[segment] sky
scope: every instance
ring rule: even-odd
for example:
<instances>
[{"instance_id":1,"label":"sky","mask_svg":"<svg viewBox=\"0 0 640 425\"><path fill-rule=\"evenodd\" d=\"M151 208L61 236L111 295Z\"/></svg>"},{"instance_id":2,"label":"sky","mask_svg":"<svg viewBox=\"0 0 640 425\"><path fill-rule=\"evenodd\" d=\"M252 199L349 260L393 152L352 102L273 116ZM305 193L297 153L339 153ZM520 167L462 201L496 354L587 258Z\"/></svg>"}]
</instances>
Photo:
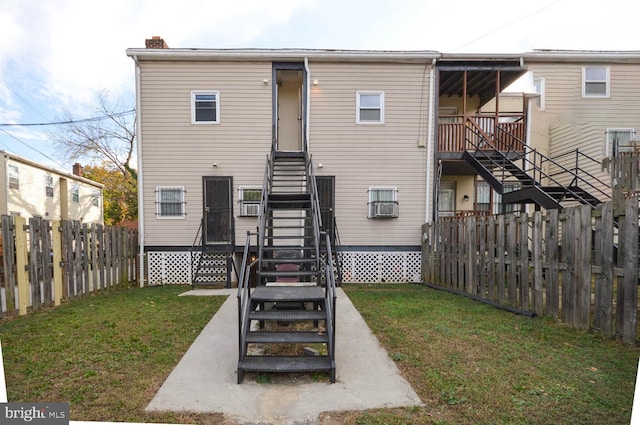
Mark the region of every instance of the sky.
<instances>
[{"instance_id":1,"label":"sky","mask_svg":"<svg viewBox=\"0 0 640 425\"><path fill-rule=\"evenodd\" d=\"M125 54L126 48L143 48L145 39L160 35L171 48L287 48L397 50L432 50L448 53L518 53L539 49L606 50L640 50L637 21L640 4L627 0L594 1L564 0L517 1L509 0L276 0L0 0L0 149L69 172L76 159L62 157L50 140L50 132L60 130L56 125L19 126L6 124L50 123L60 121L69 113L75 119L95 117L91 105L100 91L106 93L110 101L124 111L135 107L134 62Z\"/></svg>"}]
</instances>

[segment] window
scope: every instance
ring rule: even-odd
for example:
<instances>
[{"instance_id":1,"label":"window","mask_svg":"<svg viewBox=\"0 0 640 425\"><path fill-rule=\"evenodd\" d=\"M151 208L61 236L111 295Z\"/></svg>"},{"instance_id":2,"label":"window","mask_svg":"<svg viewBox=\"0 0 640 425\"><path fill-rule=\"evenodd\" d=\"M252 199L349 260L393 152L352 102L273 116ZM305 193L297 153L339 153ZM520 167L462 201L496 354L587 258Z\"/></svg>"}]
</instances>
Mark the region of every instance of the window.
<instances>
[{"instance_id":1,"label":"window","mask_svg":"<svg viewBox=\"0 0 640 425\"><path fill-rule=\"evenodd\" d=\"M605 156L615 157L624 152L633 152L633 142L635 138L635 129L629 128L625 129L606 129L606 135Z\"/></svg>"},{"instance_id":2,"label":"window","mask_svg":"<svg viewBox=\"0 0 640 425\"><path fill-rule=\"evenodd\" d=\"M384 123L384 92L358 92L357 94L357 110L356 123L363 124L369 123L370 124L380 124Z\"/></svg>"},{"instance_id":3,"label":"window","mask_svg":"<svg viewBox=\"0 0 640 425\"><path fill-rule=\"evenodd\" d=\"M17 166L8 164L9 184L9 188L14 189L19 189L19 170Z\"/></svg>"},{"instance_id":4,"label":"window","mask_svg":"<svg viewBox=\"0 0 640 425\"><path fill-rule=\"evenodd\" d=\"M502 211L503 204L502 203L502 196L496 192L496 202L497 200L496 207L497 213L509 213L516 212L520 210L520 204L504 204L504 211ZM520 183L504 183L503 188L504 193L512 192L520 189Z\"/></svg>"},{"instance_id":5,"label":"window","mask_svg":"<svg viewBox=\"0 0 640 425\"><path fill-rule=\"evenodd\" d=\"M95 206L99 206L100 194L100 190L96 189L93 189L92 192L92 205Z\"/></svg>"},{"instance_id":6,"label":"window","mask_svg":"<svg viewBox=\"0 0 640 425\"><path fill-rule=\"evenodd\" d=\"M45 183L45 193L46 197L53 197L54 190L53 189L53 177L49 175L45 175L44 177Z\"/></svg>"},{"instance_id":7,"label":"window","mask_svg":"<svg viewBox=\"0 0 640 425\"><path fill-rule=\"evenodd\" d=\"M240 215L244 217L254 217L258 216L259 212L260 203L262 195L262 187L239 187Z\"/></svg>"},{"instance_id":8,"label":"window","mask_svg":"<svg viewBox=\"0 0 640 425\"><path fill-rule=\"evenodd\" d=\"M156 204L157 208L156 213L157 217L162 218L183 218L186 216L185 209L185 189L182 187L156 187Z\"/></svg>"},{"instance_id":9,"label":"window","mask_svg":"<svg viewBox=\"0 0 640 425\"><path fill-rule=\"evenodd\" d=\"M193 91L191 94L192 123L211 123L216 124L220 122L219 93L218 91Z\"/></svg>"},{"instance_id":10,"label":"window","mask_svg":"<svg viewBox=\"0 0 640 425\"><path fill-rule=\"evenodd\" d=\"M368 218L395 218L399 216L398 191L396 187L370 187L368 190L369 199Z\"/></svg>"},{"instance_id":11,"label":"window","mask_svg":"<svg viewBox=\"0 0 640 425\"><path fill-rule=\"evenodd\" d=\"M582 97L609 97L609 66L584 66L583 70Z\"/></svg>"},{"instance_id":12,"label":"window","mask_svg":"<svg viewBox=\"0 0 640 425\"><path fill-rule=\"evenodd\" d=\"M545 79L543 78L538 78L533 80L534 88L535 92L539 95L537 99L537 105L541 111L545 109Z\"/></svg>"},{"instance_id":13,"label":"window","mask_svg":"<svg viewBox=\"0 0 640 425\"><path fill-rule=\"evenodd\" d=\"M77 183L73 183L71 187L71 201L74 203L79 203L79 186Z\"/></svg>"},{"instance_id":14,"label":"window","mask_svg":"<svg viewBox=\"0 0 640 425\"><path fill-rule=\"evenodd\" d=\"M478 181L476 184L476 210L481 211L487 211L491 213L492 203L492 190L488 183L484 181Z\"/></svg>"}]
</instances>

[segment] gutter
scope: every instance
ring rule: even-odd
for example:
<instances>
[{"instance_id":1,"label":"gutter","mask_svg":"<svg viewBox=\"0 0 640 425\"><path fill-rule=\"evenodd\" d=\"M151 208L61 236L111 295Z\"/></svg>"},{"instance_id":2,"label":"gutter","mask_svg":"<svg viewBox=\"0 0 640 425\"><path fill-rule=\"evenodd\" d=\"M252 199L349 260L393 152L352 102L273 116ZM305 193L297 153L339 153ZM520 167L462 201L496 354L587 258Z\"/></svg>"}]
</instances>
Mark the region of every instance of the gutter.
<instances>
[{"instance_id":1,"label":"gutter","mask_svg":"<svg viewBox=\"0 0 640 425\"><path fill-rule=\"evenodd\" d=\"M303 147L303 150L310 154L310 150L309 148L310 144L309 137L310 111L310 80L311 82L308 57L304 57L304 64L306 76L306 89L305 122L305 142L306 146Z\"/></svg>"},{"instance_id":2,"label":"gutter","mask_svg":"<svg viewBox=\"0 0 640 425\"><path fill-rule=\"evenodd\" d=\"M436 58L433 58L429 76L429 98L428 115L427 138L426 161L426 183L425 194L426 198L425 211L425 222L430 224L432 215L431 212L431 194L433 191L430 186L431 184L431 178L433 157L434 129L434 108L435 72Z\"/></svg>"},{"instance_id":3,"label":"gutter","mask_svg":"<svg viewBox=\"0 0 640 425\"><path fill-rule=\"evenodd\" d=\"M144 230L144 224L143 181L144 177L143 170L142 145L141 120L141 104L140 93L141 89L140 76L141 73L137 55L131 56L135 63L136 93L136 140L137 144L136 148L138 168L137 182L138 196L138 221L139 255L139 286L143 288L145 280L145 275L144 266L145 262L144 251L145 247Z\"/></svg>"}]
</instances>

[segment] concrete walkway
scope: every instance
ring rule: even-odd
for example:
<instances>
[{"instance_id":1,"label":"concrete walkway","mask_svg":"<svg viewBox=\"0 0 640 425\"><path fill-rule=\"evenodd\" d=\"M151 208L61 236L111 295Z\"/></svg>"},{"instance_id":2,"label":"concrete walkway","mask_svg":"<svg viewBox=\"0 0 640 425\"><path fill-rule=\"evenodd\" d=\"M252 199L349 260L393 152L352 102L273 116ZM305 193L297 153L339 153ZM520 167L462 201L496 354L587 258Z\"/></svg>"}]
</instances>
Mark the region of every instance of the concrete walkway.
<instances>
[{"instance_id":1,"label":"concrete walkway","mask_svg":"<svg viewBox=\"0 0 640 425\"><path fill-rule=\"evenodd\" d=\"M201 290L191 291L182 295L230 295L190 348L164 383L147 408L153 411L219 412L237 423L288 424L316 424L320 412L423 405L421 401L408 382L401 377L396 366L389 358L342 289L338 288L337 309L336 352L337 380L335 384L320 382L276 384L258 384L251 379L252 375L247 373L243 385L236 384L236 371L238 356L237 305L236 290Z\"/></svg>"}]
</instances>

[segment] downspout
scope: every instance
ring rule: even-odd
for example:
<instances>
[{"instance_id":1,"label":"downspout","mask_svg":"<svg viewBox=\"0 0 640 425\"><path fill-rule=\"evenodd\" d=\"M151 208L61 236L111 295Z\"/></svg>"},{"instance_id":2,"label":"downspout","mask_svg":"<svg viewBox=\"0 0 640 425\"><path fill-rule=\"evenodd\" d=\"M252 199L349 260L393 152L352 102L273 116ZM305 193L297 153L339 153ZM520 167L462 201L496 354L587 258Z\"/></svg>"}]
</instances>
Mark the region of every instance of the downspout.
<instances>
[{"instance_id":1,"label":"downspout","mask_svg":"<svg viewBox=\"0 0 640 425\"><path fill-rule=\"evenodd\" d=\"M431 212L431 194L433 191L431 187L431 178L433 158L434 130L434 114L435 78L435 72L436 58L433 58L429 76L429 95L428 118L427 136L426 165L426 184L425 193L426 197L425 216L425 222L430 223L432 215Z\"/></svg>"},{"instance_id":2,"label":"downspout","mask_svg":"<svg viewBox=\"0 0 640 425\"><path fill-rule=\"evenodd\" d=\"M310 72L308 60L308 57L304 57L304 64L306 76L305 105L305 137L303 149L309 153L309 134L310 112Z\"/></svg>"},{"instance_id":3,"label":"downspout","mask_svg":"<svg viewBox=\"0 0 640 425\"><path fill-rule=\"evenodd\" d=\"M145 246L144 231L144 224L143 181L144 175L143 170L142 145L141 122L141 101L140 97L141 87L140 78L141 72L137 56L132 56L135 63L136 93L136 140L137 144L136 148L138 168L137 182L138 196L138 227L139 249L139 286L143 288L145 280L145 273L144 266L145 262L144 251Z\"/></svg>"}]
</instances>

